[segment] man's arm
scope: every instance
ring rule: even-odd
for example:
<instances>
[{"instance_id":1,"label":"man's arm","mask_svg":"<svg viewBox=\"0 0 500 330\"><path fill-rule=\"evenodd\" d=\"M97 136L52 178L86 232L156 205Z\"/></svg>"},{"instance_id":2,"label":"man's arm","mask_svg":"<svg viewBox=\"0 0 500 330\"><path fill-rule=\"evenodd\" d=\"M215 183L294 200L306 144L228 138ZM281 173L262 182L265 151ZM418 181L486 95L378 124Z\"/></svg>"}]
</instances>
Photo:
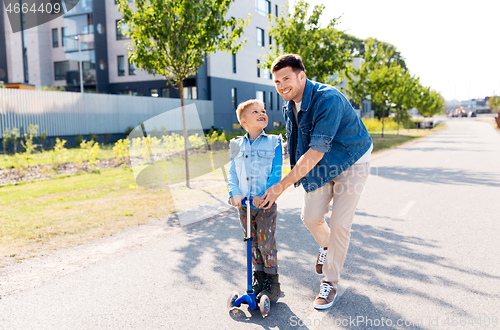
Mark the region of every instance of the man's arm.
<instances>
[{"instance_id":1,"label":"man's arm","mask_svg":"<svg viewBox=\"0 0 500 330\"><path fill-rule=\"evenodd\" d=\"M265 192L262 197L261 207L265 209L269 209L278 197L291 185L298 181L308 173L323 157L324 153L311 148L303 155L299 159L293 169L277 184L269 188Z\"/></svg>"}]
</instances>

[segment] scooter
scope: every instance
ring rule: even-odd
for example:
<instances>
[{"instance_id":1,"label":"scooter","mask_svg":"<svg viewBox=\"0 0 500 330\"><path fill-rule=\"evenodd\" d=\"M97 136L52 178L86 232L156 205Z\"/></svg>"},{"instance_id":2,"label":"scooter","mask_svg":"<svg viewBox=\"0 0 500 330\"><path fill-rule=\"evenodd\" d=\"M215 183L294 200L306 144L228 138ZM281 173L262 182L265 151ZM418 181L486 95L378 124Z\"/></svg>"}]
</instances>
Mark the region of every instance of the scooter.
<instances>
[{"instance_id":1,"label":"scooter","mask_svg":"<svg viewBox=\"0 0 500 330\"><path fill-rule=\"evenodd\" d=\"M263 317L264 316L268 315L270 311L270 301L267 295L263 295L257 303L256 294L253 290L252 285L252 259L251 250L252 248L251 225L250 206L253 201L252 199L248 200L249 199L245 198L241 201L246 204L247 210L247 225L246 236L243 240L247 242L247 289L246 293L239 297L237 291L232 292L228 298L227 303L228 310L235 307L239 307L243 304L248 304L249 308L255 310L258 306Z\"/></svg>"}]
</instances>

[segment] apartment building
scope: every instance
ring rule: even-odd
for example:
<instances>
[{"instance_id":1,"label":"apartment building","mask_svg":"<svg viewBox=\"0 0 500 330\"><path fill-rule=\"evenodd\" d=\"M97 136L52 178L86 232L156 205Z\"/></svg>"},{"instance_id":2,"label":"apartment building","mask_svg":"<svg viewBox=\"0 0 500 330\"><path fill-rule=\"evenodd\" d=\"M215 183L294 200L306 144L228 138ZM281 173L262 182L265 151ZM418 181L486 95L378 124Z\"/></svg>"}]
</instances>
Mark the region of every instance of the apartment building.
<instances>
[{"instance_id":1,"label":"apartment building","mask_svg":"<svg viewBox=\"0 0 500 330\"><path fill-rule=\"evenodd\" d=\"M74 8L63 15L49 22L21 32L13 33L3 6L0 6L0 81L7 83L28 83L37 86L64 86L66 91L80 92L80 60L82 63L83 86L85 90L113 94L125 94L156 97L178 98L180 93L168 84L164 78L138 69L128 61L127 44L132 41L119 29L121 17L116 0L80 0ZM280 15L281 11L286 9L287 0L237 0L232 3L228 12L228 17L240 18L251 14L252 18L244 30L243 38L247 39L246 45L236 54L220 52L206 56L204 65L200 67L196 75L185 80L184 98L210 100L214 103L214 126L218 128L231 129L238 127L234 111L238 103L251 98L257 98L265 102L269 116L270 128L284 122L280 111L283 101L276 92L270 72L258 68L259 58L264 52L263 48L273 42L269 35L268 14ZM51 0L64 5L64 0Z\"/></svg>"}]
</instances>

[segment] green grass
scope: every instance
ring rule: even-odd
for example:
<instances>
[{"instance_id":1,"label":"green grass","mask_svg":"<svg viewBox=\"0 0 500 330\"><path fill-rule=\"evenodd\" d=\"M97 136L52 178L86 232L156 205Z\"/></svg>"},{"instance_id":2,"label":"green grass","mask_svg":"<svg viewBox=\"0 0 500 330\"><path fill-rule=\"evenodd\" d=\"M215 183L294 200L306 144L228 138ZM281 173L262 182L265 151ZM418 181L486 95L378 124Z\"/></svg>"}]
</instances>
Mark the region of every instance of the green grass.
<instances>
[{"instance_id":1,"label":"green grass","mask_svg":"<svg viewBox=\"0 0 500 330\"><path fill-rule=\"evenodd\" d=\"M0 187L0 239L3 243L0 247L0 266L11 262L10 258L20 258L43 251L80 244L89 240L115 233L129 226L145 223L151 218L163 217L173 210L170 193L165 189L150 189L139 187L135 184L134 176L131 168L106 169L97 174L86 173L79 175L55 178L56 179Z\"/></svg>"}]
</instances>

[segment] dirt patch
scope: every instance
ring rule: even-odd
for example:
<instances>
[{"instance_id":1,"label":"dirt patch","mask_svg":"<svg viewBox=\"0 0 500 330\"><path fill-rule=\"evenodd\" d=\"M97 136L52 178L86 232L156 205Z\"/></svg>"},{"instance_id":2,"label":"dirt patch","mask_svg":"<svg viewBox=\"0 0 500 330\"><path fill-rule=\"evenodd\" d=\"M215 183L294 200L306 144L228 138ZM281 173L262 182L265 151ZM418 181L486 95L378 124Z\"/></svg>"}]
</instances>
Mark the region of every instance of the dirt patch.
<instances>
[{"instance_id":1,"label":"dirt patch","mask_svg":"<svg viewBox=\"0 0 500 330\"><path fill-rule=\"evenodd\" d=\"M79 173L91 172L93 170L89 168L87 161L83 162L81 168L72 162L61 164L56 168L52 165L38 165L20 168L21 169L9 168L5 168L0 171L0 186L10 184L16 184L22 182L26 182L51 179L57 176L73 175ZM115 157L110 159L104 159L96 161L97 170L122 167L124 164L117 164ZM130 165L130 160L127 159L125 164Z\"/></svg>"}]
</instances>

